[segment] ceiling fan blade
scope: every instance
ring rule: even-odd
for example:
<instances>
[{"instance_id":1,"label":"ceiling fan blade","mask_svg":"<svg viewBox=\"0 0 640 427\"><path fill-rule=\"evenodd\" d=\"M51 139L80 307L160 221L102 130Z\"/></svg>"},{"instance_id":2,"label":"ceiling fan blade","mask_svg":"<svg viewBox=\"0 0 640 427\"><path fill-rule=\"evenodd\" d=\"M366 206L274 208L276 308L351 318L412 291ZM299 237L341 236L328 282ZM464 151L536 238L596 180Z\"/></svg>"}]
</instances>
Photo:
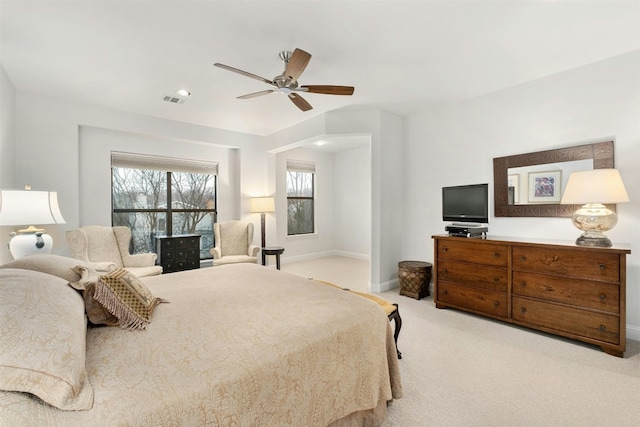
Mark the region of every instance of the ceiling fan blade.
<instances>
[{"instance_id":1,"label":"ceiling fan blade","mask_svg":"<svg viewBox=\"0 0 640 427\"><path fill-rule=\"evenodd\" d=\"M337 95L352 95L354 92L354 87L350 86L321 85L304 85L295 90L297 90L312 93L324 94Z\"/></svg>"},{"instance_id":2,"label":"ceiling fan blade","mask_svg":"<svg viewBox=\"0 0 640 427\"><path fill-rule=\"evenodd\" d=\"M236 68L219 63L214 63L214 66L228 70L242 75L245 76L258 80L270 85L277 87L277 85L272 81L263 77L244 71Z\"/></svg>"},{"instance_id":3,"label":"ceiling fan blade","mask_svg":"<svg viewBox=\"0 0 640 427\"><path fill-rule=\"evenodd\" d=\"M268 89L270 90L265 90L240 96L237 97L237 99L247 99L265 95L275 92L276 92L276 90Z\"/></svg>"},{"instance_id":4,"label":"ceiling fan blade","mask_svg":"<svg viewBox=\"0 0 640 427\"><path fill-rule=\"evenodd\" d=\"M291 57L288 61L285 70L285 77L287 85L292 82L297 81L298 78L302 73L308 64L311 58L310 54L303 50L296 48L293 53Z\"/></svg>"},{"instance_id":5,"label":"ceiling fan blade","mask_svg":"<svg viewBox=\"0 0 640 427\"><path fill-rule=\"evenodd\" d=\"M313 107L303 98L295 93L291 93L287 95L292 101L300 110L305 111L311 110Z\"/></svg>"}]
</instances>

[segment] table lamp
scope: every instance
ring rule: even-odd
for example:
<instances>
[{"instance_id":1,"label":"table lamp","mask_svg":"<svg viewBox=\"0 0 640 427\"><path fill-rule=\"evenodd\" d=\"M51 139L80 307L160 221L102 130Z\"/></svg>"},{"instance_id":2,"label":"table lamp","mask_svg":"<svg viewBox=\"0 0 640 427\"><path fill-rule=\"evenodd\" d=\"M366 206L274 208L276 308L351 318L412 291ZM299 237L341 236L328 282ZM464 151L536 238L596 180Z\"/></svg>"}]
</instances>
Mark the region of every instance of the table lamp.
<instances>
[{"instance_id":1,"label":"table lamp","mask_svg":"<svg viewBox=\"0 0 640 427\"><path fill-rule=\"evenodd\" d=\"M573 225L584 232L576 241L576 245L585 246L609 247L613 244L603 233L613 228L617 223L617 214L603 205L628 202L629 198L618 170L614 169L595 169L591 170L579 171L571 173L561 200L561 204L575 204L583 206L574 212L572 219Z\"/></svg>"},{"instance_id":2,"label":"table lamp","mask_svg":"<svg viewBox=\"0 0 640 427\"><path fill-rule=\"evenodd\" d=\"M53 245L53 239L40 228L36 228L33 224L41 225L50 224L64 224L65 221L60 212L57 197L57 192L45 191L33 191L27 190L0 190L0 226L28 225L30 227L10 233L9 248L12 255L15 259L34 253L50 253Z\"/></svg>"},{"instance_id":3,"label":"table lamp","mask_svg":"<svg viewBox=\"0 0 640 427\"><path fill-rule=\"evenodd\" d=\"M265 214L268 212L275 212L275 205L274 198L268 197L258 197L250 199L250 209L252 213L261 213L261 246L262 248L266 247L265 230Z\"/></svg>"}]
</instances>

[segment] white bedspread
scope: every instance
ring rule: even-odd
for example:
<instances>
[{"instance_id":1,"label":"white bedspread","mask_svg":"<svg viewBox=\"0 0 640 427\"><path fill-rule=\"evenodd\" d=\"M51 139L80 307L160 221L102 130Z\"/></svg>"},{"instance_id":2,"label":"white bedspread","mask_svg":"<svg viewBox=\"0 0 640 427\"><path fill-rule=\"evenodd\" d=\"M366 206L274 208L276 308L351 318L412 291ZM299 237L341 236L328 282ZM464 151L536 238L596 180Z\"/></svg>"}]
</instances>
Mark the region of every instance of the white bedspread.
<instances>
[{"instance_id":1,"label":"white bedspread","mask_svg":"<svg viewBox=\"0 0 640 427\"><path fill-rule=\"evenodd\" d=\"M389 321L381 308L367 299L287 273L252 264L229 265L150 277L142 279L154 294L171 302L157 306L147 331L129 331L114 327L90 327L87 334L87 373L95 395L93 409L86 411L60 411L26 394L0 391L0 425L77 426L326 426L357 411L372 409L380 402L401 397L398 363Z\"/></svg>"}]
</instances>

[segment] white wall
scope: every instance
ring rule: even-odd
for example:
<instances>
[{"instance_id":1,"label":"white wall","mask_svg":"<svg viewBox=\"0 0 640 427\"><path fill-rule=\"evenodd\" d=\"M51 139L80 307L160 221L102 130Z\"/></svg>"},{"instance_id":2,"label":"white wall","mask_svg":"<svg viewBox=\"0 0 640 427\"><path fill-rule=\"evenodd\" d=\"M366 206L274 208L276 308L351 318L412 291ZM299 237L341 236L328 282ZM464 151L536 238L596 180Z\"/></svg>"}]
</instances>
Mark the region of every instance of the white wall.
<instances>
[{"instance_id":1,"label":"white wall","mask_svg":"<svg viewBox=\"0 0 640 427\"><path fill-rule=\"evenodd\" d=\"M342 110L328 113L267 137L266 144L275 152L280 147L285 147L308 140L320 139L325 137L350 135L367 136L371 137L371 214L370 289L375 292L390 289L397 285L397 263L401 260L402 220L403 222L402 205L404 189L402 180L403 132L403 122L401 118L392 114L375 110Z\"/></svg>"},{"instance_id":2,"label":"white wall","mask_svg":"<svg viewBox=\"0 0 640 427\"><path fill-rule=\"evenodd\" d=\"M334 248L334 167L332 154L306 149L298 148L277 154L276 201L277 244L285 247L284 258L303 259L305 255L331 252ZM310 234L291 236L287 236L287 218L286 211L287 207L286 190L286 160L293 160L309 162L315 164L315 204L314 233ZM266 245L271 245L268 241Z\"/></svg>"},{"instance_id":3,"label":"white wall","mask_svg":"<svg viewBox=\"0 0 640 427\"><path fill-rule=\"evenodd\" d=\"M0 188L8 189L15 187L15 137L15 108L16 92L12 83L9 79L2 65L0 63Z\"/></svg>"},{"instance_id":4,"label":"white wall","mask_svg":"<svg viewBox=\"0 0 640 427\"><path fill-rule=\"evenodd\" d=\"M241 218L240 210L239 167L235 153L238 149L222 147L207 143L182 141L159 136L148 136L85 126L81 126L79 134L79 183L80 211L79 222L80 226L90 224L111 225L111 151L117 151L151 155L160 155L173 158L205 160L219 163L218 172L218 221Z\"/></svg>"},{"instance_id":5,"label":"white wall","mask_svg":"<svg viewBox=\"0 0 640 427\"><path fill-rule=\"evenodd\" d=\"M268 245L277 244L286 247L283 259L289 262L336 254L368 260L371 243L371 163L370 148L366 146L332 154L311 149L297 148L277 153L277 177L276 208L277 236L275 242L267 237ZM287 236L286 197L286 160L294 160L310 162L316 164L315 184L316 196L315 233L308 235Z\"/></svg>"},{"instance_id":6,"label":"white wall","mask_svg":"<svg viewBox=\"0 0 640 427\"><path fill-rule=\"evenodd\" d=\"M15 114L16 90L0 63L0 189L12 189L16 188L15 177L15 155L16 145L15 122ZM5 242L9 239L9 233L14 231L14 227L0 227L0 237L1 247L6 248ZM0 253L0 263L12 259L7 248L5 259Z\"/></svg>"},{"instance_id":7,"label":"white wall","mask_svg":"<svg viewBox=\"0 0 640 427\"><path fill-rule=\"evenodd\" d=\"M345 255L363 259L369 259L371 243L371 150L369 145L362 147L340 152L334 154L334 230L335 240L334 247L336 251Z\"/></svg>"},{"instance_id":8,"label":"white wall","mask_svg":"<svg viewBox=\"0 0 640 427\"><path fill-rule=\"evenodd\" d=\"M632 244L632 254L628 257L627 276L627 331L629 338L640 340L640 170L637 165L640 160L640 50L484 96L446 108L429 110L410 116L406 121L406 143L403 161L405 190L402 253L404 257L433 261L433 243L430 235L443 233L445 224L441 219L441 186L489 182L492 190L493 181L492 158L598 141L615 140L615 163L625 183L631 202L618 205L619 222L616 228L607 233L613 242ZM567 218L491 218L489 227L490 234L500 236L536 237L574 240L580 233Z\"/></svg>"},{"instance_id":9,"label":"white wall","mask_svg":"<svg viewBox=\"0 0 640 427\"><path fill-rule=\"evenodd\" d=\"M229 161L241 165L246 162L250 167L239 167L235 178L228 178L236 188L229 190L227 205L234 209L223 214L228 217L237 216L254 220L254 216L249 216L248 196L268 191L265 175L269 158L261 143L262 138L245 134L96 107L92 107L38 96L18 91L16 99L16 170L15 185L20 186L28 183L35 189L57 190L61 209L68 224L48 227L47 231L54 239L53 254L68 254L65 231L94 221L104 223L104 214L88 213L81 218L80 190L87 185L83 180L88 180L87 173L80 175L81 129L102 129L113 132L119 132L147 147L155 143L152 154L165 155L175 153L179 147L185 147L186 152L198 152L194 145L208 144L214 147L228 147L237 148L234 161L230 154ZM99 192L90 196L103 205L110 203L105 197L104 185L100 184ZM3 244L0 248L0 263L11 260L11 254ZM106 138L100 150L109 151L111 144L121 147L120 142ZM168 141L172 141L173 148L169 148ZM255 225L259 228L259 218ZM258 242L259 234L254 240Z\"/></svg>"},{"instance_id":10,"label":"white wall","mask_svg":"<svg viewBox=\"0 0 640 427\"><path fill-rule=\"evenodd\" d=\"M616 164L625 182L632 202L618 206L619 224L609 235L615 242L630 242L634 251L628 260L627 320L629 336L640 340L640 204L640 181L637 166L640 155L640 51L628 54L528 83L444 108L428 110L404 119L381 111L335 111L264 138L117 111L79 105L17 92L15 112L16 153L15 186L29 183L35 188L58 190L62 210L68 225L49 230L58 244L65 241L64 230L80 224L80 128L85 127L100 128L166 140L213 144L238 148L240 200L236 202L240 215L251 219L259 230L259 215L248 215L248 197L260 195L274 195L277 185L277 156L265 152L296 142L325 135L368 134L371 138L371 289L376 292L394 286L397 279L397 262L404 259L433 260L431 235L444 232L444 225L440 217L440 190L442 186L492 181L492 158L613 138L616 142ZM553 237L574 240L578 233L566 218L491 218L490 234L529 237ZM282 214L268 217L268 238L275 236L279 245L284 227L276 221ZM0 246L0 262L8 261L10 256L5 246ZM303 249L291 246L286 255ZM57 245L53 253L65 253ZM2 158L0 166L4 167L8 161ZM323 250L324 242L315 249Z\"/></svg>"}]
</instances>

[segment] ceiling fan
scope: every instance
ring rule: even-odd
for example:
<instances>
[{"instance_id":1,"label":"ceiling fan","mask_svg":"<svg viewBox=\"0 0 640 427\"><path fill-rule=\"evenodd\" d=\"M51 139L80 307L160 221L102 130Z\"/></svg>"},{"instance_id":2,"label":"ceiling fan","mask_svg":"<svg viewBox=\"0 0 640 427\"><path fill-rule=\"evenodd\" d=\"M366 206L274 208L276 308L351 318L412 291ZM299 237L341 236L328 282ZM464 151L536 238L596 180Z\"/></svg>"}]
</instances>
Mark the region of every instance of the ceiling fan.
<instances>
[{"instance_id":1,"label":"ceiling fan","mask_svg":"<svg viewBox=\"0 0 640 427\"><path fill-rule=\"evenodd\" d=\"M308 85L298 86L297 80L305 69L311 59L311 55L303 50L297 48L292 52L286 51L280 52L279 57L284 62L285 66L284 72L270 80L248 72L226 65L219 63L213 65L263 82L274 88L236 97L239 99L248 99L272 93L281 93L286 95L300 110L305 111L311 110L313 107L301 96L298 93L302 92L335 95L352 95L355 87L349 86L321 85Z\"/></svg>"}]
</instances>

